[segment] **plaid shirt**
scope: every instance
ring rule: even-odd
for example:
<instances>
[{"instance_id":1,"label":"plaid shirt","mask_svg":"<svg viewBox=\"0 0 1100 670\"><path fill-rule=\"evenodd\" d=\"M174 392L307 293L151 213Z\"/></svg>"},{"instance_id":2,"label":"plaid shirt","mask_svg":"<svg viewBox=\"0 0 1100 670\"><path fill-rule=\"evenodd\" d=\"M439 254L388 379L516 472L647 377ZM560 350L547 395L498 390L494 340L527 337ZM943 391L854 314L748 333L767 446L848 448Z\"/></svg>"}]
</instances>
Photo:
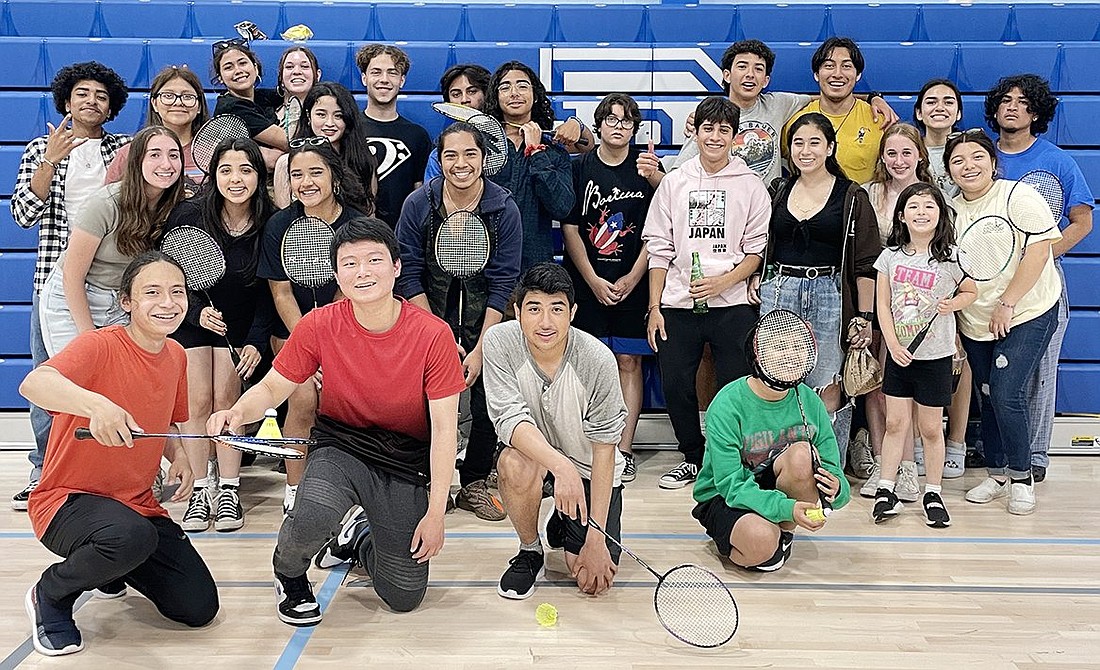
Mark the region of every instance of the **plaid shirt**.
<instances>
[{"instance_id":1,"label":"plaid shirt","mask_svg":"<svg viewBox=\"0 0 1100 670\"><path fill-rule=\"evenodd\" d=\"M60 161L53 175L47 199L42 201L31 189L31 181L36 171L44 161L48 136L43 136L30 141L21 158L15 187L10 203L13 218L22 228L30 228L40 223L37 263L34 276L34 291L39 292L52 268L67 244L69 233L67 214L64 206L66 177L69 163L68 157ZM105 166L109 165L120 148L130 142L130 136L105 133L102 139L101 153Z\"/></svg>"}]
</instances>

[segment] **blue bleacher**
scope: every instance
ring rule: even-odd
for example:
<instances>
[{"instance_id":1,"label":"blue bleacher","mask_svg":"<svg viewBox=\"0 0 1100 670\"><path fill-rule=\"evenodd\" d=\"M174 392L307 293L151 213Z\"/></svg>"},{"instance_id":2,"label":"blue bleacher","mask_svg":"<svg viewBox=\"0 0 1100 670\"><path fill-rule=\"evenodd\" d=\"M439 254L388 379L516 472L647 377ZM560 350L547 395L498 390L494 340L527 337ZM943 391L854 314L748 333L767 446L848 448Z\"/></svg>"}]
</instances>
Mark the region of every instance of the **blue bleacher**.
<instances>
[{"instance_id":1,"label":"blue bleacher","mask_svg":"<svg viewBox=\"0 0 1100 670\"><path fill-rule=\"evenodd\" d=\"M35 252L14 251L16 252L0 252L0 268L3 268L2 272L3 280L0 284L0 303L30 302L30 289L34 271L36 256Z\"/></svg>"},{"instance_id":2,"label":"blue bleacher","mask_svg":"<svg viewBox=\"0 0 1100 670\"><path fill-rule=\"evenodd\" d=\"M29 333L30 304L5 304L0 306L0 332L10 336L0 337L0 357L23 356L30 356L29 339L25 334Z\"/></svg>"},{"instance_id":3,"label":"blue bleacher","mask_svg":"<svg viewBox=\"0 0 1100 670\"><path fill-rule=\"evenodd\" d=\"M37 249L38 239L38 228L24 229L15 223L10 210L10 202L8 198L0 199L0 251L33 251Z\"/></svg>"},{"instance_id":4,"label":"blue bleacher","mask_svg":"<svg viewBox=\"0 0 1100 670\"><path fill-rule=\"evenodd\" d=\"M0 359L0 408L7 409L26 409L27 401L19 395L18 390L19 385L32 368L31 359L27 358L18 358ZM26 340L26 333L22 335Z\"/></svg>"}]
</instances>

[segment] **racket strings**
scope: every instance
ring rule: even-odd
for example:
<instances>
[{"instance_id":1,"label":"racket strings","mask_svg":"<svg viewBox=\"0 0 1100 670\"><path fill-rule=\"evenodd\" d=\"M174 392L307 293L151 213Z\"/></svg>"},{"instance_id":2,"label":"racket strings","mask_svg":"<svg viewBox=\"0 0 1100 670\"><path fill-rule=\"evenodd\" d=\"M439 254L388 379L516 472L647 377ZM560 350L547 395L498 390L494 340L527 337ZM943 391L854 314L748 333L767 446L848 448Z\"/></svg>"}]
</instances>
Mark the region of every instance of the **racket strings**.
<instances>
[{"instance_id":1,"label":"racket strings","mask_svg":"<svg viewBox=\"0 0 1100 670\"><path fill-rule=\"evenodd\" d=\"M491 245L487 228L480 218L468 211L459 211L448 216L441 225L436 235L435 252L436 260L442 270L457 278L467 278L484 270L488 261Z\"/></svg>"},{"instance_id":2,"label":"racket strings","mask_svg":"<svg viewBox=\"0 0 1100 670\"><path fill-rule=\"evenodd\" d=\"M1064 206L1064 193L1062 185L1056 176L1044 170L1035 170L1025 174L1011 190L1008 205L1009 219L1014 227L1027 234L1040 234L1049 230L1061 219ZM1037 192L1050 211L1052 219L1048 220L1036 207L1037 203L1032 195L1032 191Z\"/></svg>"},{"instance_id":3,"label":"racket strings","mask_svg":"<svg viewBox=\"0 0 1100 670\"><path fill-rule=\"evenodd\" d=\"M654 595L655 608L659 619L668 631L684 642L701 647L715 647L723 644L733 637L739 625L738 610L732 594L720 579L709 571L695 565L682 565L670 570L660 582Z\"/></svg>"},{"instance_id":4,"label":"racket strings","mask_svg":"<svg viewBox=\"0 0 1100 670\"><path fill-rule=\"evenodd\" d=\"M182 226L171 231L166 235L161 245L161 251L178 262L183 268L188 288L195 291L204 291L212 287L225 275L226 263L222 250L211 236L200 229L189 226Z\"/></svg>"},{"instance_id":5,"label":"racket strings","mask_svg":"<svg viewBox=\"0 0 1100 670\"><path fill-rule=\"evenodd\" d=\"M977 220L966 229L959 238L957 244L957 260L964 273L977 281L989 281L1007 269L1015 253L1015 234L1009 222L998 216L988 216Z\"/></svg>"},{"instance_id":6,"label":"racket strings","mask_svg":"<svg viewBox=\"0 0 1100 670\"><path fill-rule=\"evenodd\" d=\"M753 341L754 352L760 371L771 380L785 384L795 384L802 381L816 366L818 351L815 337L808 323L796 314L787 310L775 310L763 316L758 322Z\"/></svg>"},{"instance_id":7,"label":"racket strings","mask_svg":"<svg viewBox=\"0 0 1100 670\"><path fill-rule=\"evenodd\" d=\"M207 121L193 136L191 145L192 157L197 167L205 172L210 169L210 163L218 146L227 139L244 139L250 136L247 126L241 118L231 114L221 114Z\"/></svg>"},{"instance_id":8,"label":"racket strings","mask_svg":"<svg viewBox=\"0 0 1100 670\"><path fill-rule=\"evenodd\" d=\"M317 289L329 283L334 277L330 256L330 248L334 234L330 226L319 219L305 217L294 222L288 230L283 240L282 257L285 272L290 279L299 284L308 288Z\"/></svg>"}]
</instances>

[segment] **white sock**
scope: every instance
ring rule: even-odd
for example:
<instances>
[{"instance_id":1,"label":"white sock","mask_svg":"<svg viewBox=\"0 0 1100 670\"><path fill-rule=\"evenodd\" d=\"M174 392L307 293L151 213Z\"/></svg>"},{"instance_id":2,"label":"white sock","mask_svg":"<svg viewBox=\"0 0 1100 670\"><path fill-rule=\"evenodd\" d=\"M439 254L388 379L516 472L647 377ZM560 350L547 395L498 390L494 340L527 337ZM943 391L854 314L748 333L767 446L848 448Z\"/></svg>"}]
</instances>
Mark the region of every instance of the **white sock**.
<instances>
[{"instance_id":1,"label":"white sock","mask_svg":"<svg viewBox=\"0 0 1100 670\"><path fill-rule=\"evenodd\" d=\"M193 487L194 489L204 488L208 487L210 483L209 477L202 477L194 480Z\"/></svg>"},{"instance_id":2,"label":"white sock","mask_svg":"<svg viewBox=\"0 0 1100 670\"><path fill-rule=\"evenodd\" d=\"M239 488L240 484L240 476L234 478L230 478L222 477L219 484L221 487L230 486Z\"/></svg>"},{"instance_id":3,"label":"white sock","mask_svg":"<svg viewBox=\"0 0 1100 670\"><path fill-rule=\"evenodd\" d=\"M886 489L890 491L894 491L895 485L895 481L886 479L879 479L877 489Z\"/></svg>"},{"instance_id":4,"label":"white sock","mask_svg":"<svg viewBox=\"0 0 1100 670\"><path fill-rule=\"evenodd\" d=\"M540 538L536 538L534 542L530 544L525 544L521 542L520 550L525 551L533 551L542 554L543 552L543 547Z\"/></svg>"},{"instance_id":5,"label":"white sock","mask_svg":"<svg viewBox=\"0 0 1100 670\"><path fill-rule=\"evenodd\" d=\"M287 498L295 496L297 491L298 485L289 485L285 485L284 498Z\"/></svg>"},{"instance_id":6,"label":"white sock","mask_svg":"<svg viewBox=\"0 0 1100 670\"><path fill-rule=\"evenodd\" d=\"M938 485L926 484L925 489L925 493L934 493L938 495L942 492L942 486Z\"/></svg>"}]
</instances>

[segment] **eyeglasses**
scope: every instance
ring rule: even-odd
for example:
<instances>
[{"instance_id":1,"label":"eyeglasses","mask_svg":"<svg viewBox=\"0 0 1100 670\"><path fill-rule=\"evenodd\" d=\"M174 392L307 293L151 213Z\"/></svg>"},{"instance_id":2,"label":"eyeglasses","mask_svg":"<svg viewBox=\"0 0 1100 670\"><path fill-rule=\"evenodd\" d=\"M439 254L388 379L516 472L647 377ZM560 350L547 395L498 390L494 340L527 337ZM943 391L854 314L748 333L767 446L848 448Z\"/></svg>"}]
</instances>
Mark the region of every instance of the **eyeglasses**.
<instances>
[{"instance_id":1,"label":"eyeglasses","mask_svg":"<svg viewBox=\"0 0 1100 670\"><path fill-rule=\"evenodd\" d=\"M179 102L183 107L190 108L196 106L199 99L197 95L190 93L179 94L169 91L163 91L152 96L165 104L170 106Z\"/></svg>"},{"instance_id":2,"label":"eyeglasses","mask_svg":"<svg viewBox=\"0 0 1100 670\"><path fill-rule=\"evenodd\" d=\"M234 38L216 41L212 45L212 53L216 56L221 52L232 48L241 47L248 47L249 43L245 38L241 37Z\"/></svg>"},{"instance_id":3,"label":"eyeglasses","mask_svg":"<svg viewBox=\"0 0 1100 670\"><path fill-rule=\"evenodd\" d=\"M632 119L626 118L621 119L612 115L604 118L602 123L607 125L609 127L627 130L634 128L636 122Z\"/></svg>"},{"instance_id":4,"label":"eyeglasses","mask_svg":"<svg viewBox=\"0 0 1100 670\"><path fill-rule=\"evenodd\" d=\"M514 88L517 92L524 93L531 91L532 85L530 82L522 80L514 83L510 82L506 82L499 84L497 88L498 92L507 94L511 92Z\"/></svg>"},{"instance_id":5,"label":"eyeglasses","mask_svg":"<svg viewBox=\"0 0 1100 670\"><path fill-rule=\"evenodd\" d=\"M295 149L307 146L323 146L330 145L330 141L327 137L321 136L313 136L315 137L299 138L288 141L290 149Z\"/></svg>"},{"instance_id":6,"label":"eyeglasses","mask_svg":"<svg viewBox=\"0 0 1100 670\"><path fill-rule=\"evenodd\" d=\"M980 128L973 128L962 131L950 133L947 137L947 140L952 140L962 136L970 137L986 135L984 129Z\"/></svg>"}]
</instances>

